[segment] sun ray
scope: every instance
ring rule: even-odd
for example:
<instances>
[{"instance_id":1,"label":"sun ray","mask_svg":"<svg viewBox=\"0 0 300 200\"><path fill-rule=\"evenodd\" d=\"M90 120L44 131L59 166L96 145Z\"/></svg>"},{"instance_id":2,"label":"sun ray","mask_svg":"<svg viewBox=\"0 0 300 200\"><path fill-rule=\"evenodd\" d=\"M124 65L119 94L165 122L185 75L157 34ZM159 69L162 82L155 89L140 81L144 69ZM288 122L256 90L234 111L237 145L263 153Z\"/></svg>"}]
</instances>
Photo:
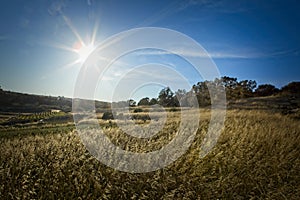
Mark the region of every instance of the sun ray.
<instances>
[{"instance_id":1,"label":"sun ray","mask_svg":"<svg viewBox=\"0 0 300 200\"><path fill-rule=\"evenodd\" d=\"M82 46L86 46L86 45L81 37L75 28L75 26L74 28L70 20L71 19L69 19L64 15L62 15L64 20L67 24L73 33L77 38L82 45Z\"/></svg>"},{"instance_id":2,"label":"sun ray","mask_svg":"<svg viewBox=\"0 0 300 200\"><path fill-rule=\"evenodd\" d=\"M78 51L75 49L69 46L62 44L51 42L53 43L48 42L50 43L45 44L51 47L54 47L55 48L64 50L77 53Z\"/></svg>"},{"instance_id":3,"label":"sun ray","mask_svg":"<svg viewBox=\"0 0 300 200\"><path fill-rule=\"evenodd\" d=\"M80 61L78 58L77 60L75 60L71 62L61 66L59 69L61 70L68 69L81 62Z\"/></svg>"},{"instance_id":4,"label":"sun ray","mask_svg":"<svg viewBox=\"0 0 300 200\"><path fill-rule=\"evenodd\" d=\"M73 25L70 19L62 13L61 14L68 27L77 39L73 44L69 46L62 43L50 42L44 42L45 45L70 52L77 53L75 54L79 57L66 64L59 67L59 70L62 70L67 69L74 66L78 64L83 64L91 53L95 50L95 46L98 28L99 26L98 20L95 21L92 32L90 32L89 37L87 43L85 43L83 39L79 33Z\"/></svg>"},{"instance_id":5,"label":"sun ray","mask_svg":"<svg viewBox=\"0 0 300 200\"><path fill-rule=\"evenodd\" d=\"M98 25L98 21L95 21L95 22L92 34L91 39L91 44L94 45L95 43L97 32L99 23Z\"/></svg>"}]
</instances>

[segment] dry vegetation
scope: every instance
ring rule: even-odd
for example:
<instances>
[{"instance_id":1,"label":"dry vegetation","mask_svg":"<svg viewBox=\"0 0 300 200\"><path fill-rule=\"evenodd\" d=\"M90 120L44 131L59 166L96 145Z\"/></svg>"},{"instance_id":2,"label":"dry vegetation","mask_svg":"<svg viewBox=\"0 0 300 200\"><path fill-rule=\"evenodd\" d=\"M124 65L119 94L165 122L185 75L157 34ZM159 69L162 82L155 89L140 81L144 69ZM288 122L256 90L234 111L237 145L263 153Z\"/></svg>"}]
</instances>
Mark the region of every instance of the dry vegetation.
<instances>
[{"instance_id":1,"label":"dry vegetation","mask_svg":"<svg viewBox=\"0 0 300 200\"><path fill-rule=\"evenodd\" d=\"M205 116L201 122L194 142L186 154L166 168L154 172L139 174L133 174L116 171L100 163L88 153L74 130L59 128L46 133L36 134L21 134L22 128L15 129L14 132L20 132L20 136L8 137L6 132L2 128L0 141L1 145L0 170L0 199L156 199L292 199L300 199L300 126L299 119L263 111L251 110L229 110L227 114L224 130L215 147L203 160L199 158L200 147L203 136L207 132L209 112L204 110L201 116ZM130 148L133 142L123 143L128 139L118 129L114 122L101 120L101 125L112 140L123 148L138 151L139 149ZM149 142L154 143L149 147L141 145L140 148L146 151L166 143L169 139L168 135L170 130L176 130L177 122L176 118L169 117L165 129Z\"/></svg>"}]
</instances>

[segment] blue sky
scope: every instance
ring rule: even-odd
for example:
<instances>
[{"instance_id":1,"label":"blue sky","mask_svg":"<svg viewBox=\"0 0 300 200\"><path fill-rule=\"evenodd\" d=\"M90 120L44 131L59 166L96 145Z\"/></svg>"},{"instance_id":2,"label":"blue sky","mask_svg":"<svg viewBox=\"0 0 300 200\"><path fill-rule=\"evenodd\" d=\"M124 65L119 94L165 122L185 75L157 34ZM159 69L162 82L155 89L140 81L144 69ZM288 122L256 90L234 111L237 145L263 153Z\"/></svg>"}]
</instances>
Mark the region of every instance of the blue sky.
<instances>
[{"instance_id":1,"label":"blue sky","mask_svg":"<svg viewBox=\"0 0 300 200\"><path fill-rule=\"evenodd\" d=\"M279 1L271 0L265 1L194 0L190 1L96 1L92 0L72 1L65 0L55 1L36 0L28 1L5 0L0 2L0 86L5 89L29 93L72 97L77 76L81 67L81 62L74 63L80 57L74 50L80 50L79 37L88 45L93 39L97 45L114 34L133 28L152 26L167 28L178 31L187 35L195 40L204 47L218 67L221 75L236 77L240 80L247 79L257 80L258 84L270 83L280 88L287 83L300 80L300 4L297 0ZM157 86L151 87L145 87L133 97L138 98L144 95L153 96L161 87ZM174 57L163 58L173 65L184 68L185 64ZM107 90L98 90L103 94L98 97L103 100L109 100L106 94L110 89L104 84ZM195 81L192 73L186 73L187 78L191 83ZM146 62L157 61L160 59L147 57ZM134 59L130 58L131 65Z\"/></svg>"}]
</instances>

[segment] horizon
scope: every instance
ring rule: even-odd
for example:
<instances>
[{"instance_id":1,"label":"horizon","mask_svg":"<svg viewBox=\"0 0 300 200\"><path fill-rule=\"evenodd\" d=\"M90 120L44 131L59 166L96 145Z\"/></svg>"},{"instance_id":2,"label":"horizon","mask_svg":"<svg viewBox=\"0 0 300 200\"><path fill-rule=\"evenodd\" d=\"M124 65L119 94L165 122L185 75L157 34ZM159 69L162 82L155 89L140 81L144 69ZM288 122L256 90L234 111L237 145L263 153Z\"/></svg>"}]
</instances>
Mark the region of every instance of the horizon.
<instances>
[{"instance_id":1,"label":"horizon","mask_svg":"<svg viewBox=\"0 0 300 200\"><path fill-rule=\"evenodd\" d=\"M153 98L158 99L159 91L156 96L148 97L150 96L143 96L139 99L121 99L117 101L107 101L94 98L92 99L87 98L87 99L82 98L78 97L71 97L60 95L45 95L41 94L29 93L17 91L7 90L1 87L0 86L0 90L4 91L5 92L9 92L23 94L28 95L39 96L57 98L65 98L73 100L76 99L82 99L90 101L95 101L107 103L115 103L127 101L132 100L134 100L137 104L141 99L146 98L152 99ZM280 93L280 92L283 88L291 83L295 83L295 82L299 83L299 81L292 81L287 84L279 88L275 86L276 89L279 89L279 95ZM271 85L273 84L266 83L264 84L260 84L263 85ZM254 88L253 92L255 92L255 89L258 88L259 85L258 85ZM235 77L231 77L227 76L227 77L232 78L237 78ZM241 80L237 79L238 82L244 80ZM170 90L175 94L176 91L174 91ZM261 97L263 96L259 96L257 97ZM251 80L254 81L256 80ZM188 89L187 92L189 91ZM165 89L164 87L163 89Z\"/></svg>"},{"instance_id":2,"label":"horizon","mask_svg":"<svg viewBox=\"0 0 300 200\"><path fill-rule=\"evenodd\" d=\"M298 13L300 3L291 0L287 2L276 1L271 3L258 1L244 2L234 2L225 0L213 1L168 1L152 3L151 1L126 1L97 2L88 0L79 2L58 1L50 2L33 1L29 2L10 1L5 3L1 1L0 24L2 28L0 35L0 56L1 60L0 73L2 89L24 93L49 96L61 96L73 98L76 78L82 65L87 57L97 46L113 35L129 29L141 27L159 27L171 29L183 33L201 44L218 68L221 76L235 77L239 80L256 80L258 85L269 84L281 88L291 82L300 80L300 60L299 37L300 13ZM105 77L101 91L96 90L99 96L95 96L100 101L106 101L112 98L109 94L123 74L128 72L130 67L150 63L162 63L174 68L180 74L184 74L190 84L196 84L200 80L195 77L188 63L176 56L154 51L146 51L122 57L108 73ZM146 96L152 98L163 86L156 85L151 87L144 87L135 92L132 97L136 100ZM179 87L178 83L174 83L173 92ZM195 54L192 50L184 54ZM100 93L106 96L101 98ZM149 76L146 80L151 80Z\"/></svg>"}]
</instances>

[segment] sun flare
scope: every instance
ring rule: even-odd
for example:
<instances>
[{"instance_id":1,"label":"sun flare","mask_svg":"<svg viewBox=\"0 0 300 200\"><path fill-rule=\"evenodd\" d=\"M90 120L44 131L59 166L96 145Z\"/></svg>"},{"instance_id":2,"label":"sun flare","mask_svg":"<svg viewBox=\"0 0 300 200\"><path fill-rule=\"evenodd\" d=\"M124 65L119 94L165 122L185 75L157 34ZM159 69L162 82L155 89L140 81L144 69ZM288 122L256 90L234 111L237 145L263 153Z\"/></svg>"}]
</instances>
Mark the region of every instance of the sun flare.
<instances>
[{"instance_id":1,"label":"sun flare","mask_svg":"<svg viewBox=\"0 0 300 200\"><path fill-rule=\"evenodd\" d=\"M77 52L79 59L78 57L78 62L82 63L86 62L85 61L88 57L94 50L95 48L93 44L88 44L90 45L83 45L78 49L76 49L76 54Z\"/></svg>"},{"instance_id":2,"label":"sun flare","mask_svg":"<svg viewBox=\"0 0 300 200\"><path fill-rule=\"evenodd\" d=\"M63 18L66 23L71 31L73 33L77 40L72 45L58 44L60 43L55 44L55 43L50 44L50 46L60 49L61 49L77 54L78 58L74 60L67 64L63 65L63 68L67 68L75 66L78 64L83 64L89 56L96 48L95 42L97 33L98 25L98 21L95 21L94 27L92 32L86 37L87 42L83 40L83 39L79 33L72 24L70 19L68 18L64 15L62 15Z\"/></svg>"}]
</instances>

